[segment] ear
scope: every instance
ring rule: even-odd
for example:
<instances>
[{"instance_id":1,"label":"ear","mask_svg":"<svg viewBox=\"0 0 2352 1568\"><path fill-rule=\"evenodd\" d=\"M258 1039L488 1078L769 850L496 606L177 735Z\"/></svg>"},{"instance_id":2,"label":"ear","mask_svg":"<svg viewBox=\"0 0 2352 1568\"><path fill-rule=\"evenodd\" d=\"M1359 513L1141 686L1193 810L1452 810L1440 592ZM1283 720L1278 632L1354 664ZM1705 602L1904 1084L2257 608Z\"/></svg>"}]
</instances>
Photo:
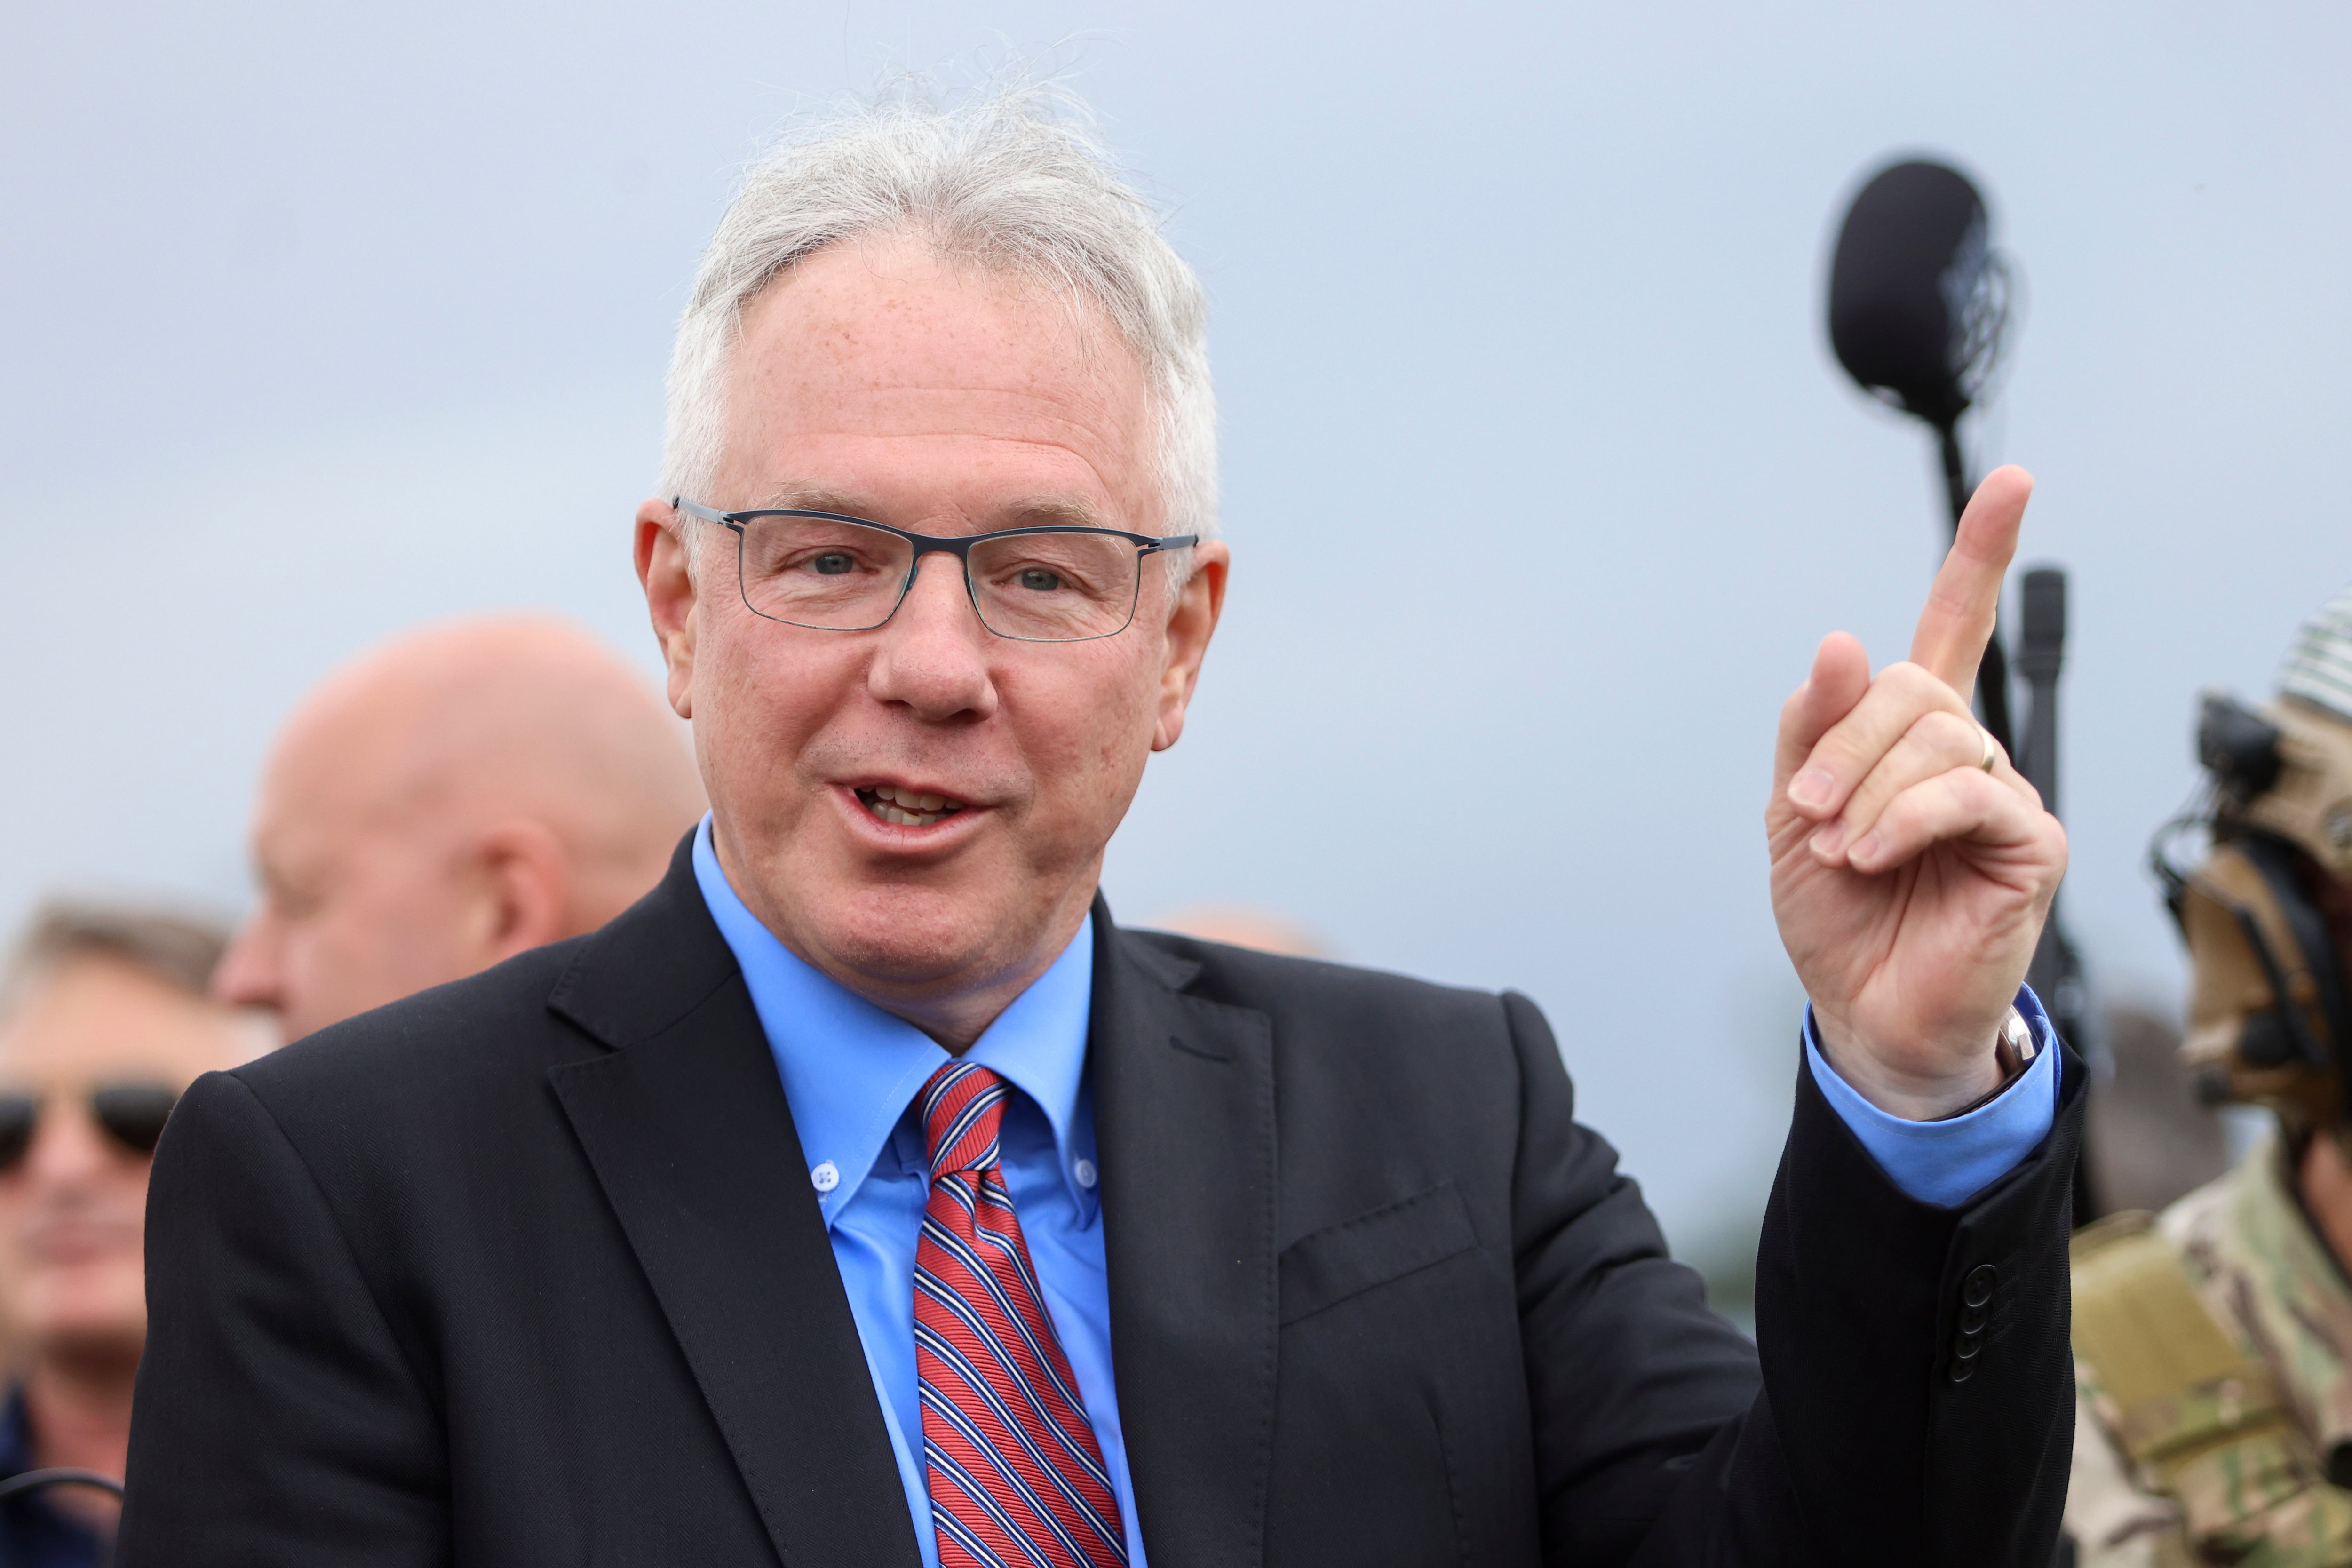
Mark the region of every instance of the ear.
<instances>
[{"instance_id":1,"label":"ear","mask_svg":"<svg viewBox=\"0 0 2352 1568\"><path fill-rule=\"evenodd\" d=\"M634 547L635 569L646 596L650 619L665 658L667 699L679 718L692 720L692 689L698 624L698 590L683 531L686 521L665 501L648 499L636 513Z\"/></svg>"},{"instance_id":2,"label":"ear","mask_svg":"<svg viewBox=\"0 0 2352 1568\"><path fill-rule=\"evenodd\" d=\"M473 895L466 923L473 957L482 968L530 949L572 935L570 915L572 879L567 857L555 835L538 822L518 819L498 823L478 834L468 849L465 880Z\"/></svg>"},{"instance_id":3,"label":"ear","mask_svg":"<svg viewBox=\"0 0 2352 1568\"><path fill-rule=\"evenodd\" d=\"M1158 721L1152 741L1152 751L1164 751L1176 743L1182 731L1186 712L1205 655L1222 613L1230 563L1230 549L1221 541L1208 541L1192 547L1192 572L1178 593L1165 631Z\"/></svg>"}]
</instances>

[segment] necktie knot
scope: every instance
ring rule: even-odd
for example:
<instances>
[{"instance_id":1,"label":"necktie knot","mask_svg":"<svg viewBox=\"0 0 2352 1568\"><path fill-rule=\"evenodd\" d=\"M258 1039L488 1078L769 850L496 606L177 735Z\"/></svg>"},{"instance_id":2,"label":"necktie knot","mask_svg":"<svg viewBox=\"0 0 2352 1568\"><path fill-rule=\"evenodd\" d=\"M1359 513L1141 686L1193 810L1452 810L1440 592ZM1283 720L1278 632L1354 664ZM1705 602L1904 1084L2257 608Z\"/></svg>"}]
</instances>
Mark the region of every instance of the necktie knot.
<instances>
[{"instance_id":1,"label":"necktie knot","mask_svg":"<svg viewBox=\"0 0 2352 1568\"><path fill-rule=\"evenodd\" d=\"M926 1084L920 1098L930 1173L933 1179L960 1173L994 1169L999 1160L999 1135L1008 1089L996 1073L978 1064L958 1061L940 1068Z\"/></svg>"}]
</instances>

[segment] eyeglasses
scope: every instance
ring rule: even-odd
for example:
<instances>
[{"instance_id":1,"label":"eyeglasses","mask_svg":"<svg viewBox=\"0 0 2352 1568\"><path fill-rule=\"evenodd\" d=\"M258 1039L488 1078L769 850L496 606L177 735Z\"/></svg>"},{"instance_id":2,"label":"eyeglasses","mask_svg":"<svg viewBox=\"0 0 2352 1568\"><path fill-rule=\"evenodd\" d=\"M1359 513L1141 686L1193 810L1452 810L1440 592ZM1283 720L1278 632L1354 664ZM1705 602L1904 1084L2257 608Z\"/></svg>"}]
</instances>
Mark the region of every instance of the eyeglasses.
<instances>
[{"instance_id":1,"label":"eyeglasses","mask_svg":"<svg viewBox=\"0 0 2352 1568\"><path fill-rule=\"evenodd\" d=\"M1131 623L1139 599L1144 556L1196 544L1197 534L1160 537L1093 527L1038 526L953 537L929 536L838 513L791 509L723 512L674 497L674 510L730 529L737 536L740 587L747 607L762 617L813 629L853 631L877 628L890 618L912 585L921 556L941 551L961 558L969 595L983 626L996 636L1024 641L1068 642L1115 636Z\"/></svg>"},{"instance_id":2,"label":"eyeglasses","mask_svg":"<svg viewBox=\"0 0 2352 1568\"><path fill-rule=\"evenodd\" d=\"M90 1115L103 1132L124 1151L142 1155L152 1155L181 1091L161 1082L128 1081L98 1085L87 1092L87 1103ZM28 1153L47 1095L0 1092L0 1173L15 1169Z\"/></svg>"}]
</instances>

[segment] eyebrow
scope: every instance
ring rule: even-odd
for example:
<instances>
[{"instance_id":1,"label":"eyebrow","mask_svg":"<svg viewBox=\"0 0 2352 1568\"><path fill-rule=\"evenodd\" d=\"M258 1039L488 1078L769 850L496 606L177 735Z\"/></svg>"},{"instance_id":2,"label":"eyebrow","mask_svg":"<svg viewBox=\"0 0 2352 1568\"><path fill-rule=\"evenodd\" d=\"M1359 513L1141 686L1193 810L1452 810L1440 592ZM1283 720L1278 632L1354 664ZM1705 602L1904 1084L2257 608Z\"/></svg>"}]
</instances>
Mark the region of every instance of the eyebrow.
<instances>
[{"instance_id":1,"label":"eyebrow","mask_svg":"<svg viewBox=\"0 0 2352 1568\"><path fill-rule=\"evenodd\" d=\"M1071 494L1047 494L1021 498L994 510L996 520L973 531L977 533L1013 528L1062 526L1097 528L1109 527L1097 504L1086 497ZM771 492L754 510L779 510L819 511L880 521L891 521L870 499L820 484L788 483Z\"/></svg>"}]
</instances>

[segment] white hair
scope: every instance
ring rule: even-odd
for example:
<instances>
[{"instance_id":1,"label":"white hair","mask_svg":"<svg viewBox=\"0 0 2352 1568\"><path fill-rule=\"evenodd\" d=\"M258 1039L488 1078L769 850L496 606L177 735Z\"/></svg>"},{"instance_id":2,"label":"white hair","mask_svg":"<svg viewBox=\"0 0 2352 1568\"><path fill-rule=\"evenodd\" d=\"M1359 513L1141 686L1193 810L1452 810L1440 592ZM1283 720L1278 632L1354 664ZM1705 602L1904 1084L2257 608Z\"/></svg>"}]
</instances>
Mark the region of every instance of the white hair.
<instances>
[{"instance_id":1,"label":"white hair","mask_svg":"<svg viewBox=\"0 0 2352 1568\"><path fill-rule=\"evenodd\" d=\"M751 167L707 248L678 329L671 364L661 495L711 501L726 421L726 376L746 308L783 271L832 244L866 235L916 237L943 257L1031 278L1065 299L1097 306L1140 363L1160 413L1155 468L1166 532L1213 536L1216 527L1215 410L1205 346L1205 302L1198 279L1163 237L1158 214L1124 179L1082 105L1048 84L992 89L950 106L911 80L889 89L847 115L807 125Z\"/></svg>"}]
</instances>

